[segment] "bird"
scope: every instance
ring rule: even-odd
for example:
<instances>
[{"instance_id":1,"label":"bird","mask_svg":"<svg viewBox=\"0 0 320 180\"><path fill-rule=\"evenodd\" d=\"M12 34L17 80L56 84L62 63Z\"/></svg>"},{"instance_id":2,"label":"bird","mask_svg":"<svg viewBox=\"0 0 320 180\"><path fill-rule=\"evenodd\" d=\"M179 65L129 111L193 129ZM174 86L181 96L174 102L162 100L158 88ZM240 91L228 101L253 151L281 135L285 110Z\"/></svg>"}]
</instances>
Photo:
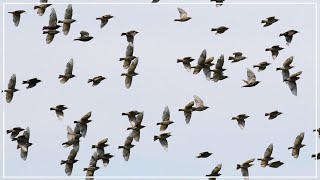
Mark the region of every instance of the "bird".
<instances>
[{"instance_id":1,"label":"bird","mask_svg":"<svg viewBox=\"0 0 320 180\"><path fill-rule=\"evenodd\" d=\"M271 163L266 166L268 166L272 168L277 168L283 165L284 163L280 161L273 161L275 162L271 162Z\"/></svg>"},{"instance_id":2,"label":"bird","mask_svg":"<svg viewBox=\"0 0 320 180\"><path fill-rule=\"evenodd\" d=\"M56 30L47 30L43 31L43 34L47 34L46 39L46 43L49 44L52 42L56 34L60 33L60 31Z\"/></svg>"},{"instance_id":3,"label":"bird","mask_svg":"<svg viewBox=\"0 0 320 180\"><path fill-rule=\"evenodd\" d=\"M79 151L79 143L81 135L78 129L79 127L76 126L73 131L70 126L67 126L67 139L69 140L61 144L65 147L65 148L70 146L72 145L74 150L77 152Z\"/></svg>"},{"instance_id":4,"label":"bird","mask_svg":"<svg viewBox=\"0 0 320 180\"><path fill-rule=\"evenodd\" d=\"M228 60L231 60L231 63L239 62L247 58L241 54L243 53L239 52L235 52L234 54L233 52L234 57L230 56L229 56Z\"/></svg>"},{"instance_id":5,"label":"bird","mask_svg":"<svg viewBox=\"0 0 320 180\"><path fill-rule=\"evenodd\" d=\"M134 39L135 35L139 33L138 31L132 30L124 33L121 33L121 36L126 36L128 44L129 43L133 43L134 41Z\"/></svg>"},{"instance_id":6,"label":"bird","mask_svg":"<svg viewBox=\"0 0 320 180\"><path fill-rule=\"evenodd\" d=\"M262 27L266 27L271 25L279 20L280 19L276 19L275 16L270 17L266 18L266 20L262 20L261 23L265 25Z\"/></svg>"},{"instance_id":7,"label":"bird","mask_svg":"<svg viewBox=\"0 0 320 180\"><path fill-rule=\"evenodd\" d=\"M191 69L194 69L193 74L198 74L203 68L204 66L205 68L205 62L207 54L206 49L204 49L201 53L198 59L197 65L196 66L192 66Z\"/></svg>"},{"instance_id":8,"label":"bird","mask_svg":"<svg viewBox=\"0 0 320 180\"><path fill-rule=\"evenodd\" d=\"M285 48L283 48L278 45L274 45L276 46L272 46L271 48L266 48L265 52L266 51L271 51L273 60L275 60L279 53L279 51L283 50Z\"/></svg>"},{"instance_id":9,"label":"bird","mask_svg":"<svg viewBox=\"0 0 320 180\"><path fill-rule=\"evenodd\" d=\"M211 173L205 176L210 176L209 180L216 180L216 177L220 176L222 174L219 173L222 167L222 164L218 164L211 172Z\"/></svg>"},{"instance_id":10,"label":"bird","mask_svg":"<svg viewBox=\"0 0 320 180\"><path fill-rule=\"evenodd\" d=\"M67 63L64 75L59 75L60 83L63 84L65 83L70 79L74 77L76 77L73 73L72 75L73 67L73 59L72 57L68 63Z\"/></svg>"},{"instance_id":11,"label":"bird","mask_svg":"<svg viewBox=\"0 0 320 180\"><path fill-rule=\"evenodd\" d=\"M139 59L137 56L137 59L136 57L130 65L127 71L127 73L122 73L121 76L126 76L125 81L125 86L128 90L131 87L133 76L139 75L139 74L135 72L135 70L138 64Z\"/></svg>"},{"instance_id":12,"label":"bird","mask_svg":"<svg viewBox=\"0 0 320 180\"><path fill-rule=\"evenodd\" d=\"M294 57L295 56L289 56L291 57L287 58L283 64L283 66L281 67L276 68L276 71L281 70L282 72L282 74L283 80L288 79L290 75L289 70L295 67L290 65L292 64L293 61Z\"/></svg>"},{"instance_id":13,"label":"bird","mask_svg":"<svg viewBox=\"0 0 320 180\"><path fill-rule=\"evenodd\" d=\"M194 99L196 106L197 107L193 108L193 111L203 111L209 108L208 106L205 106L203 100L202 100L196 95L192 96L194 97Z\"/></svg>"},{"instance_id":14,"label":"bird","mask_svg":"<svg viewBox=\"0 0 320 180\"><path fill-rule=\"evenodd\" d=\"M152 0L151 4L152 3L157 3L161 0Z\"/></svg>"},{"instance_id":15,"label":"bird","mask_svg":"<svg viewBox=\"0 0 320 180\"><path fill-rule=\"evenodd\" d=\"M288 85L290 90L294 96L297 96L297 86L296 81L301 78L299 77L302 73L302 71L299 71L291 75L286 79L284 79L285 83L286 81Z\"/></svg>"},{"instance_id":16,"label":"bird","mask_svg":"<svg viewBox=\"0 0 320 180\"><path fill-rule=\"evenodd\" d=\"M12 14L13 18L13 22L16 27L18 27L18 26L20 22L21 14L26 13L26 11L24 10L18 10L9 12L8 13Z\"/></svg>"},{"instance_id":17,"label":"bird","mask_svg":"<svg viewBox=\"0 0 320 180\"><path fill-rule=\"evenodd\" d=\"M71 24L77 21L74 19L72 19L73 13L73 9L71 4L70 3L67 7L67 9L65 11L64 20L59 20L58 23L63 23L62 30L64 35L67 35L69 33Z\"/></svg>"},{"instance_id":18,"label":"bird","mask_svg":"<svg viewBox=\"0 0 320 180\"><path fill-rule=\"evenodd\" d=\"M41 16L45 13L46 9L47 8L53 4L47 4L47 0L40 0L40 3L42 4L34 6L34 10L38 9L37 10L37 14L40 16Z\"/></svg>"},{"instance_id":19,"label":"bird","mask_svg":"<svg viewBox=\"0 0 320 180\"><path fill-rule=\"evenodd\" d=\"M294 142L294 145L293 146L288 148L288 149L292 149L292 156L297 159L299 157L300 149L305 146L307 145L302 144L302 142L304 138L304 134L303 132L299 134L296 138Z\"/></svg>"},{"instance_id":20,"label":"bird","mask_svg":"<svg viewBox=\"0 0 320 180\"><path fill-rule=\"evenodd\" d=\"M99 83L100 85L100 82L106 79L105 77L101 76L97 76L93 78L88 80L88 83L92 82L93 84L92 85L93 87L98 85Z\"/></svg>"},{"instance_id":21,"label":"bird","mask_svg":"<svg viewBox=\"0 0 320 180\"><path fill-rule=\"evenodd\" d=\"M160 131L165 131L168 127L170 124L174 123L174 122L170 120L170 113L169 108L170 107L166 106L163 112L162 117L162 122L156 124L156 125L160 125Z\"/></svg>"},{"instance_id":22,"label":"bird","mask_svg":"<svg viewBox=\"0 0 320 180\"><path fill-rule=\"evenodd\" d=\"M55 111L56 114L59 120L63 120L64 114L64 112L63 111L69 108L64 105L57 105L56 107L52 107L49 109Z\"/></svg>"},{"instance_id":23,"label":"bird","mask_svg":"<svg viewBox=\"0 0 320 180\"><path fill-rule=\"evenodd\" d=\"M136 118L137 115L141 113L140 112L135 110L130 111L125 113L122 113L122 116L128 116L129 121L131 125L131 126L135 126Z\"/></svg>"},{"instance_id":24,"label":"bird","mask_svg":"<svg viewBox=\"0 0 320 180\"><path fill-rule=\"evenodd\" d=\"M132 144L133 138L133 137L129 135L126 139L126 140L123 146L119 146L118 149L123 149L123 156L125 161L128 161L129 160L131 148L133 148L135 145Z\"/></svg>"},{"instance_id":25,"label":"bird","mask_svg":"<svg viewBox=\"0 0 320 180\"><path fill-rule=\"evenodd\" d=\"M247 84L241 87L253 87L260 83L260 81L257 81L256 78L255 73L254 75L253 71L248 68L247 69L247 80L242 80Z\"/></svg>"},{"instance_id":26,"label":"bird","mask_svg":"<svg viewBox=\"0 0 320 180\"><path fill-rule=\"evenodd\" d=\"M318 154L313 154L312 153L311 158L316 158L314 159L319 160L320 158L320 153L316 153Z\"/></svg>"},{"instance_id":27,"label":"bird","mask_svg":"<svg viewBox=\"0 0 320 180\"><path fill-rule=\"evenodd\" d=\"M216 7L219 7L223 5L223 2L226 0L211 0L211 2L215 1L216 3Z\"/></svg>"},{"instance_id":28,"label":"bird","mask_svg":"<svg viewBox=\"0 0 320 180\"><path fill-rule=\"evenodd\" d=\"M75 159L77 154L77 150L76 152L74 149L72 149L69 154L67 160L61 160L60 166L61 165L65 164L65 173L69 176L71 176L73 168L74 163L75 163L79 160Z\"/></svg>"},{"instance_id":29,"label":"bird","mask_svg":"<svg viewBox=\"0 0 320 180\"><path fill-rule=\"evenodd\" d=\"M192 18L190 17L188 17L188 15L186 11L180 8L178 8L179 16L180 14L180 19L176 19L173 21L184 22L188 21Z\"/></svg>"},{"instance_id":30,"label":"bird","mask_svg":"<svg viewBox=\"0 0 320 180\"><path fill-rule=\"evenodd\" d=\"M100 28L102 28L107 24L110 19L114 17L114 16L107 14L109 15L100 16L102 17L97 17L96 20L100 20L101 21L100 26Z\"/></svg>"},{"instance_id":31,"label":"bird","mask_svg":"<svg viewBox=\"0 0 320 180\"><path fill-rule=\"evenodd\" d=\"M8 135L9 133L10 135L10 137L11 139L17 137L21 131L22 131L26 130L20 127L15 127L6 131Z\"/></svg>"},{"instance_id":32,"label":"bird","mask_svg":"<svg viewBox=\"0 0 320 180\"><path fill-rule=\"evenodd\" d=\"M223 26L221 26L216 28L211 28L211 32L212 30L213 32L216 31L215 35L216 34L217 35L218 34L222 34L230 28Z\"/></svg>"},{"instance_id":33,"label":"bird","mask_svg":"<svg viewBox=\"0 0 320 180\"><path fill-rule=\"evenodd\" d=\"M197 155L196 158L207 158L213 154L207 151L206 151L204 152L199 153L198 157Z\"/></svg>"},{"instance_id":34,"label":"bird","mask_svg":"<svg viewBox=\"0 0 320 180\"><path fill-rule=\"evenodd\" d=\"M6 92L6 102L9 103L12 101L14 94L14 92L16 92L20 90L15 88L16 84L16 74L13 74L10 78L8 85L8 88L5 90L3 91Z\"/></svg>"},{"instance_id":35,"label":"bird","mask_svg":"<svg viewBox=\"0 0 320 180\"><path fill-rule=\"evenodd\" d=\"M238 164L237 163L237 168L235 169L239 170L237 169L241 169L242 177L243 175L244 179L249 179L249 173L248 168L254 165L252 164L251 163L256 159L254 158L249 160L248 160L241 164L242 165Z\"/></svg>"},{"instance_id":36,"label":"bird","mask_svg":"<svg viewBox=\"0 0 320 180\"><path fill-rule=\"evenodd\" d=\"M73 40L75 41L79 41L86 42L91 40L92 38L93 40L93 37L89 35L90 34L86 31L82 30L81 32L80 30L80 37L79 37Z\"/></svg>"},{"instance_id":37,"label":"bird","mask_svg":"<svg viewBox=\"0 0 320 180\"><path fill-rule=\"evenodd\" d=\"M183 63L183 67L184 66L186 70L190 72L191 70L191 62L195 60L194 59L190 57L185 57L181 59L177 59L177 63L181 63L179 62Z\"/></svg>"},{"instance_id":38,"label":"bird","mask_svg":"<svg viewBox=\"0 0 320 180\"><path fill-rule=\"evenodd\" d=\"M317 132L319 137L320 137L320 128L316 129L314 129L313 132Z\"/></svg>"},{"instance_id":39,"label":"bird","mask_svg":"<svg viewBox=\"0 0 320 180\"><path fill-rule=\"evenodd\" d=\"M258 72L265 70L267 67L268 66L272 63L268 63L267 61L264 61L256 65L253 65L253 68L257 68L256 67L258 68Z\"/></svg>"},{"instance_id":40,"label":"bird","mask_svg":"<svg viewBox=\"0 0 320 180\"><path fill-rule=\"evenodd\" d=\"M229 77L227 76L225 76L223 72L223 71L227 70L223 68L224 62L224 55L222 54L217 61L216 66L215 64L215 69L211 70L209 70L213 72L213 77L211 78L209 78L215 82L219 82L217 81L223 80Z\"/></svg>"},{"instance_id":41,"label":"bird","mask_svg":"<svg viewBox=\"0 0 320 180\"><path fill-rule=\"evenodd\" d=\"M158 136L155 135L154 137L154 141L159 140L160 143L163 148L167 151L168 147L168 143L167 138L169 138L171 135L170 131L169 133L163 133Z\"/></svg>"},{"instance_id":42,"label":"bird","mask_svg":"<svg viewBox=\"0 0 320 180\"><path fill-rule=\"evenodd\" d=\"M120 61L124 61L123 66L124 69L128 69L131 63L131 61L135 59L137 57L133 56L134 48L134 47L133 43L129 42L127 47L126 49L126 53L124 58L120 58Z\"/></svg>"},{"instance_id":43,"label":"bird","mask_svg":"<svg viewBox=\"0 0 320 180\"><path fill-rule=\"evenodd\" d=\"M283 113L276 110L277 111L273 111L269 113L265 113L265 116L269 116L268 119L269 120L275 119L276 117L282 114L283 114Z\"/></svg>"},{"instance_id":44,"label":"bird","mask_svg":"<svg viewBox=\"0 0 320 180\"><path fill-rule=\"evenodd\" d=\"M257 160L261 161L261 167L263 167L263 168L269 165L269 161L273 160L275 158L271 157L273 150L273 144L270 144L265 151L264 156L265 157L261 158L257 159Z\"/></svg>"},{"instance_id":45,"label":"bird","mask_svg":"<svg viewBox=\"0 0 320 180\"><path fill-rule=\"evenodd\" d=\"M235 117L232 117L231 121L232 120L236 120L237 121L240 128L243 129L245 126L245 119L249 118L251 116L249 116L245 114L240 114Z\"/></svg>"},{"instance_id":46,"label":"bird","mask_svg":"<svg viewBox=\"0 0 320 180\"><path fill-rule=\"evenodd\" d=\"M81 136L84 137L86 136L87 130L87 124L91 122L93 120L89 120L90 116L91 118L92 113L91 111L87 113L78 121L74 121L74 123L78 124L80 129Z\"/></svg>"},{"instance_id":47,"label":"bird","mask_svg":"<svg viewBox=\"0 0 320 180\"><path fill-rule=\"evenodd\" d=\"M57 24L57 17L56 12L54 8L52 8L51 11L51 13L49 17L49 21L48 26L43 26L43 29L41 30L55 30L61 27L61 26Z\"/></svg>"},{"instance_id":48,"label":"bird","mask_svg":"<svg viewBox=\"0 0 320 180\"><path fill-rule=\"evenodd\" d=\"M127 128L127 130L132 130L132 132L130 134L136 142L139 142L140 138L140 130L146 126L142 125L141 126L144 114L143 110L142 112L141 112L137 115L135 119L134 126Z\"/></svg>"},{"instance_id":49,"label":"bird","mask_svg":"<svg viewBox=\"0 0 320 180\"><path fill-rule=\"evenodd\" d=\"M27 84L29 85L25 88L27 89L35 87L37 84L37 83L42 82L42 81L36 78L34 78L30 79L25 81L24 80L22 84Z\"/></svg>"},{"instance_id":50,"label":"bird","mask_svg":"<svg viewBox=\"0 0 320 180\"><path fill-rule=\"evenodd\" d=\"M194 101L191 101L191 102L187 104L184 108L185 109L180 109L177 111L183 111L184 113L186 124L190 124L188 123L190 122L193 110Z\"/></svg>"},{"instance_id":51,"label":"bird","mask_svg":"<svg viewBox=\"0 0 320 180\"><path fill-rule=\"evenodd\" d=\"M104 167L107 167L108 163L109 165L110 159L114 157L114 155L109 154L111 153L108 153L104 154L102 156L98 156L99 161L101 159L103 163Z\"/></svg>"},{"instance_id":52,"label":"bird","mask_svg":"<svg viewBox=\"0 0 320 180\"><path fill-rule=\"evenodd\" d=\"M293 35L298 34L296 33L300 33L298 31L294 30L289 30L285 32L280 34L279 37L284 36L287 43L285 43L289 46L293 38Z\"/></svg>"},{"instance_id":53,"label":"bird","mask_svg":"<svg viewBox=\"0 0 320 180\"><path fill-rule=\"evenodd\" d=\"M108 140L108 138L105 138L101 140L95 145L92 145L92 148L96 148L96 150L98 157L102 157L104 154L104 148L110 145L107 144Z\"/></svg>"},{"instance_id":54,"label":"bird","mask_svg":"<svg viewBox=\"0 0 320 180\"><path fill-rule=\"evenodd\" d=\"M30 137L30 130L28 126L24 131L23 133L24 134L17 137L12 138L12 141L17 141L17 146L18 150L20 147L20 157L24 160L26 160L28 155L28 150L29 152L28 148L33 144L29 142Z\"/></svg>"},{"instance_id":55,"label":"bird","mask_svg":"<svg viewBox=\"0 0 320 180\"><path fill-rule=\"evenodd\" d=\"M85 167L83 171L86 171L86 178L87 176L86 180L93 179L94 173L97 170L101 168L96 166L98 159L97 153L95 151L91 157L89 164L89 165L86 169Z\"/></svg>"}]
</instances>

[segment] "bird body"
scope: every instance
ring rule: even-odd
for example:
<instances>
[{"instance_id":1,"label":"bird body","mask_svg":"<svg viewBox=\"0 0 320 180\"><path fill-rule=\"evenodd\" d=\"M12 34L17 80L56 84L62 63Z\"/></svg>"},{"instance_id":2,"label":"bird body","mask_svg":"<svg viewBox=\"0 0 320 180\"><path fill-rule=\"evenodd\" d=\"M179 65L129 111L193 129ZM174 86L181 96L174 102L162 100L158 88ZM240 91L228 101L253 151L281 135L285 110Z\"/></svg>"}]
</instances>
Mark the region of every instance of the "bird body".
<instances>
[{"instance_id":1,"label":"bird body","mask_svg":"<svg viewBox=\"0 0 320 180\"><path fill-rule=\"evenodd\" d=\"M95 86L99 84L100 84L100 82L106 79L106 78L102 76L99 76L95 77L93 79L89 79L88 82L88 83L93 82L92 86L94 87Z\"/></svg>"},{"instance_id":2,"label":"bird body","mask_svg":"<svg viewBox=\"0 0 320 180\"><path fill-rule=\"evenodd\" d=\"M221 26L217 28L212 28L211 31L215 31L217 35L218 34L222 34L230 28L223 26Z\"/></svg>"},{"instance_id":3,"label":"bird body","mask_svg":"<svg viewBox=\"0 0 320 180\"><path fill-rule=\"evenodd\" d=\"M180 14L180 19L176 19L173 21L184 22L188 21L192 18L190 17L188 17L188 15L186 11L180 8L178 8L179 16Z\"/></svg>"},{"instance_id":4,"label":"bird body","mask_svg":"<svg viewBox=\"0 0 320 180\"><path fill-rule=\"evenodd\" d=\"M266 18L266 20L262 20L261 23L265 25L262 27L266 27L271 25L279 20L280 19L276 19L275 16L270 17Z\"/></svg>"},{"instance_id":5,"label":"bird body","mask_svg":"<svg viewBox=\"0 0 320 180\"><path fill-rule=\"evenodd\" d=\"M265 70L267 67L268 66L271 64L265 61L262 62L256 65L253 65L253 68L257 67L259 72Z\"/></svg>"},{"instance_id":6,"label":"bird body","mask_svg":"<svg viewBox=\"0 0 320 180\"><path fill-rule=\"evenodd\" d=\"M38 83L42 81L36 78L33 78L26 81L23 81L22 85L23 84L28 84L27 88L26 86L27 89L35 87L37 84Z\"/></svg>"},{"instance_id":7,"label":"bird body","mask_svg":"<svg viewBox=\"0 0 320 180\"><path fill-rule=\"evenodd\" d=\"M7 12L11 14L12 14L13 18L13 22L16 27L18 27L18 26L20 22L21 14L26 13L26 11L24 10L15 10L17 11Z\"/></svg>"},{"instance_id":8,"label":"bird body","mask_svg":"<svg viewBox=\"0 0 320 180\"><path fill-rule=\"evenodd\" d=\"M96 20L100 20L101 21L100 28L103 28L108 22L108 21L112 18L114 17L111 15L106 15L96 18Z\"/></svg>"},{"instance_id":9,"label":"bird body","mask_svg":"<svg viewBox=\"0 0 320 180\"><path fill-rule=\"evenodd\" d=\"M280 51L284 49L285 48L283 48L278 45L274 45L276 46L272 46L271 48L266 48L265 52L266 51L271 51L272 55L272 58L275 59L276 59L277 55L278 57L279 51Z\"/></svg>"}]
</instances>

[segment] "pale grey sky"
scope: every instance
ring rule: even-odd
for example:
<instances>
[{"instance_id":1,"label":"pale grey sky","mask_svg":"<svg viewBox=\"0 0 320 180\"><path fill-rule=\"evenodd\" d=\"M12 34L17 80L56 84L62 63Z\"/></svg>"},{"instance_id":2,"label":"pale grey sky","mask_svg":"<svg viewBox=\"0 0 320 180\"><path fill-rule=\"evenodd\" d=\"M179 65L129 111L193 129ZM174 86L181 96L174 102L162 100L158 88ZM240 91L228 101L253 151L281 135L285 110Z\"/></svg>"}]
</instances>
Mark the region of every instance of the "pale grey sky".
<instances>
[{"instance_id":1,"label":"pale grey sky","mask_svg":"<svg viewBox=\"0 0 320 180\"><path fill-rule=\"evenodd\" d=\"M5 41L5 87L14 72L17 76L17 88L21 90L15 94L14 98L10 104L5 104L5 129L17 126L30 127L32 144L27 161L21 159L15 143L5 136L5 176L65 176L64 167L59 165L60 160L67 158L71 148L63 148L61 143L66 141L66 125L74 126L73 121L80 119L85 113L92 111L92 122L88 124L87 138L81 139L79 152L72 176L84 176L83 168L88 166L93 150L90 146L103 138L108 137L110 146L105 150L115 155L106 169L98 162L101 169L95 172L95 176L202 176L209 173L219 163L224 164L220 173L224 176L241 176L241 172L236 170L236 164L251 158L260 158L269 144L274 143L273 157L286 163L278 169L261 168L258 161L249 171L251 176L315 176L316 163L310 156L315 153L315 135L312 131L316 123L315 94L316 68L316 20L315 5L224 5L218 9L213 5L164 4L144 5L73 5L75 21L68 35L58 34L50 45L46 44L41 30L43 25L47 25L51 8L55 8L59 19L63 18L67 5L52 5L42 17L38 16L31 5L5 5L4 21ZM221 53L225 55L228 79L217 83L206 81L202 72L197 75L187 72L175 59L190 56L197 60L203 48L207 50L208 57L213 56L217 59ZM119 75L125 71L118 59L125 55L127 40L119 34L130 30L136 30L140 32L135 38L135 55L139 57L139 63L136 71L140 74L134 78L131 88L127 90L124 85L124 78ZM128 119L120 114L135 109L145 112L143 123L147 127L141 130L140 142L133 148L128 162L123 161L122 152L116 148L123 144L129 132L125 129L130 126ZM298 83L298 97L293 96L286 84L282 82L281 73L274 71L290 56L294 56L294 69L290 72L304 71ZM163 110L168 104L171 114L171 118L175 123L167 129L173 134L169 139L169 151L165 152L158 141L153 143L153 135L161 134L156 123L161 120ZM189 126L185 124L183 113L177 111L193 99L194 94L202 98L209 109L202 112L194 112ZM267 61L273 63L263 72L254 71L260 84L252 88L241 88L246 77L246 68L263 61ZM300 132L305 132L304 146L298 159L294 159L287 148L292 145L295 138ZM64 72L65 66L70 59L74 58L74 74L78 76L61 86L57 76ZM65 118L61 123L49 108L58 104L64 104L70 109L65 111ZM28 13L22 15L19 27L14 27L11 15L6 12L23 8ZM246 126L243 131L230 117L245 113L251 116L246 122ZM242 51L248 58L244 61L233 64L227 61L228 56L237 51ZM172 21L179 16L177 7L184 8L192 18L189 22L181 23ZM290 46L285 45L285 38L278 35L290 29L299 30L299 34L295 35ZM87 43L73 41L82 29L87 31L95 38ZM36 77L44 81L34 88L26 90L21 81ZM274 45L279 45L284 47L276 60L272 60L271 53L264 50ZM263 28L260 21L270 16L275 16L281 20L270 27ZM93 88L86 80L99 74L108 78ZM100 23L95 18L109 13L114 16L104 28L100 29ZM263 113L278 110L285 114L269 122ZM216 35L209 29L223 25L231 28L222 35ZM213 152L212 156L206 159L196 159L195 155L203 151ZM152 0L142 0L138 2L149 2ZM179 0L174 2L195 2ZM64 2L59 0L49 2Z\"/></svg>"}]
</instances>

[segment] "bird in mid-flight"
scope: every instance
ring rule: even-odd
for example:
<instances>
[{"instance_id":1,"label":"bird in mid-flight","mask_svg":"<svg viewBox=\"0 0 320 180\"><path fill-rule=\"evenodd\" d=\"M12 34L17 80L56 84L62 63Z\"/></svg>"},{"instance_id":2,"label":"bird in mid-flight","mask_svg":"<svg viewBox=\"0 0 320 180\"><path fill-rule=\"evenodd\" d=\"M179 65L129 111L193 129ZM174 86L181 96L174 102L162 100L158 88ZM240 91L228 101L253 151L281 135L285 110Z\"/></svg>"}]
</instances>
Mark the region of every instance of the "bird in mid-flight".
<instances>
[{"instance_id":1,"label":"bird in mid-flight","mask_svg":"<svg viewBox=\"0 0 320 180\"><path fill-rule=\"evenodd\" d=\"M7 12L11 14L12 14L13 18L13 22L16 27L18 27L18 26L20 22L21 15L22 13L26 13L26 11L24 10L15 10L17 11Z\"/></svg>"}]
</instances>

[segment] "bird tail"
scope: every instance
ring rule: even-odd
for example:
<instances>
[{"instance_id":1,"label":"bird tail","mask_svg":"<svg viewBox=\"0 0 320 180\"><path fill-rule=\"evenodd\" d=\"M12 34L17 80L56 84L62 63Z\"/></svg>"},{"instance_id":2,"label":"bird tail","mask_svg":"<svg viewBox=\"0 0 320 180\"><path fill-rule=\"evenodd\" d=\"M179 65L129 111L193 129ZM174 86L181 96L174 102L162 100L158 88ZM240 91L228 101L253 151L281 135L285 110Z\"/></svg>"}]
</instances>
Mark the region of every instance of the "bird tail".
<instances>
[{"instance_id":1,"label":"bird tail","mask_svg":"<svg viewBox=\"0 0 320 180\"><path fill-rule=\"evenodd\" d=\"M281 70L281 68L276 68L276 71Z\"/></svg>"},{"instance_id":2,"label":"bird tail","mask_svg":"<svg viewBox=\"0 0 320 180\"><path fill-rule=\"evenodd\" d=\"M282 33L278 36L281 37L279 36L284 36L286 34Z\"/></svg>"},{"instance_id":3,"label":"bird tail","mask_svg":"<svg viewBox=\"0 0 320 180\"><path fill-rule=\"evenodd\" d=\"M125 148L123 146L119 146L118 149Z\"/></svg>"},{"instance_id":4,"label":"bird tail","mask_svg":"<svg viewBox=\"0 0 320 180\"><path fill-rule=\"evenodd\" d=\"M262 20L261 23L266 23L267 21L266 20Z\"/></svg>"},{"instance_id":5,"label":"bird tail","mask_svg":"<svg viewBox=\"0 0 320 180\"><path fill-rule=\"evenodd\" d=\"M92 145L92 148L96 148L96 145Z\"/></svg>"},{"instance_id":6,"label":"bird tail","mask_svg":"<svg viewBox=\"0 0 320 180\"><path fill-rule=\"evenodd\" d=\"M93 82L93 79L90 79L89 78L88 83Z\"/></svg>"},{"instance_id":7,"label":"bird tail","mask_svg":"<svg viewBox=\"0 0 320 180\"><path fill-rule=\"evenodd\" d=\"M23 81L22 85L23 84L27 84L28 82L27 81Z\"/></svg>"},{"instance_id":8,"label":"bird tail","mask_svg":"<svg viewBox=\"0 0 320 180\"><path fill-rule=\"evenodd\" d=\"M174 21L181 21L179 19L175 19Z\"/></svg>"},{"instance_id":9,"label":"bird tail","mask_svg":"<svg viewBox=\"0 0 320 180\"><path fill-rule=\"evenodd\" d=\"M59 75L58 79L59 78L63 78L64 76L63 75Z\"/></svg>"},{"instance_id":10,"label":"bird tail","mask_svg":"<svg viewBox=\"0 0 320 180\"><path fill-rule=\"evenodd\" d=\"M236 117L232 117L231 121L232 120L236 120L237 118Z\"/></svg>"},{"instance_id":11,"label":"bird tail","mask_svg":"<svg viewBox=\"0 0 320 180\"><path fill-rule=\"evenodd\" d=\"M7 132L7 134L11 133L13 131L10 130L5 131Z\"/></svg>"},{"instance_id":12,"label":"bird tail","mask_svg":"<svg viewBox=\"0 0 320 180\"><path fill-rule=\"evenodd\" d=\"M126 59L124 58L120 58L119 62L120 61L122 61Z\"/></svg>"},{"instance_id":13,"label":"bird tail","mask_svg":"<svg viewBox=\"0 0 320 180\"><path fill-rule=\"evenodd\" d=\"M55 110L55 109L51 107L50 110Z\"/></svg>"},{"instance_id":14,"label":"bird tail","mask_svg":"<svg viewBox=\"0 0 320 180\"><path fill-rule=\"evenodd\" d=\"M234 60L234 58L235 57L229 56L228 60Z\"/></svg>"},{"instance_id":15,"label":"bird tail","mask_svg":"<svg viewBox=\"0 0 320 180\"><path fill-rule=\"evenodd\" d=\"M253 68L258 67L260 66L257 65L253 65Z\"/></svg>"},{"instance_id":16,"label":"bird tail","mask_svg":"<svg viewBox=\"0 0 320 180\"><path fill-rule=\"evenodd\" d=\"M62 165L66 163L66 161L62 160L61 161L60 165Z\"/></svg>"},{"instance_id":17,"label":"bird tail","mask_svg":"<svg viewBox=\"0 0 320 180\"><path fill-rule=\"evenodd\" d=\"M96 20L100 20L102 18L97 17L99 18L96 18Z\"/></svg>"},{"instance_id":18,"label":"bird tail","mask_svg":"<svg viewBox=\"0 0 320 180\"><path fill-rule=\"evenodd\" d=\"M157 123L156 125L161 125L161 123Z\"/></svg>"},{"instance_id":19,"label":"bird tail","mask_svg":"<svg viewBox=\"0 0 320 180\"><path fill-rule=\"evenodd\" d=\"M182 62L183 62L183 61L179 59L178 58L177 63Z\"/></svg>"},{"instance_id":20,"label":"bird tail","mask_svg":"<svg viewBox=\"0 0 320 180\"><path fill-rule=\"evenodd\" d=\"M241 168L241 165L237 164L237 169L236 167L237 170Z\"/></svg>"},{"instance_id":21,"label":"bird tail","mask_svg":"<svg viewBox=\"0 0 320 180\"><path fill-rule=\"evenodd\" d=\"M34 10L39 8L39 6L34 6Z\"/></svg>"},{"instance_id":22,"label":"bird tail","mask_svg":"<svg viewBox=\"0 0 320 180\"><path fill-rule=\"evenodd\" d=\"M217 31L217 29L216 28L212 28L211 31Z\"/></svg>"},{"instance_id":23,"label":"bird tail","mask_svg":"<svg viewBox=\"0 0 320 180\"><path fill-rule=\"evenodd\" d=\"M315 158L316 156L314 153L312 156L311 154L311 158Z\"/></svg>"},{"instance_id":24,"label":"bird tail","mask_svg":"<svg viewBox=\"0 0 320 180\"><path fill-rule=\"evenodd\" d=\"M178 111L183 111L183 109L179 109Z\"/></svg>"},{"instance_id":25,"label":"bird tail","mask_svg":"<svg viewBox=\"0 0 320 180\"><path fill-rule=\"evenodd\" d=\"M78 123L78 121L74 121L74 123Z\"/></svg>"},{"instance_id":26,"label":"bird tail","mask_svg":"<svg viewBox=\"0 0 320 180\"><path fill-rule=\"evenodd\" d=\"M265 51L271 51L271 49L270 48L266 48Z\"/></svg>"},{"instance_id":27,"label":"bird tail","mask_svg":"<svg viewBox=\"0 0 320 180\"><path fill-rule=\"evenodd\" d=\"M74 41L81 40L78 38L76 39L74 39Z\"/></svg>"},{"instance_id":28,"label":"bird tail","mask_svg":"<svg viewBox=\"0 0 320 180\"><path fill-rule=\"evenodd\" d=\"M155 141L159 139L158 136L154 136L154 141Z\"/></svg>"},{"instance_id":29,"label":"bird tail","mask_svg":"<svg viewBox=\"0 0 320 180\"><path fill-rule=\"evenodd\" d=\"M269 113L265 113L265 116L269 116Z\"/></svg>"},{"instance_id":30,"label":"bird tail","mask_svg":"<svg viewBox=\"0 0 320 180\"><path fill-rule=\"evenodd\" d=\"M126 35L126 33L121 33L121 37L122 36Z\"/></svg>"},{"instance_id":31,"label":"bird tail","mask_svg":"<svg viewBox=\"0 0 320 180\"><path fill-rule=\"evenodd\" d=\"M127 127L127 130L131 130L132 128L133 127L129 127L128 129Z\"/></svg>"},{"instance_id":32,"label":"bird tail","mask_svg":"<svg viewBox=\"0 0 320 180\"><path fill-rule=\"evenodd\" d=\"M127 113L122 113L122 116L127 115Z\"/></svg>"},{"instance_id":33,"label":"bird tail","mask_svg":"<svg viewBox=\"0 0 320 180\"><path fill-rule=\"evenodd\" d=\"M289 147L288 150L293 149L293 147Z\"/></svg>"}]
</instances>

